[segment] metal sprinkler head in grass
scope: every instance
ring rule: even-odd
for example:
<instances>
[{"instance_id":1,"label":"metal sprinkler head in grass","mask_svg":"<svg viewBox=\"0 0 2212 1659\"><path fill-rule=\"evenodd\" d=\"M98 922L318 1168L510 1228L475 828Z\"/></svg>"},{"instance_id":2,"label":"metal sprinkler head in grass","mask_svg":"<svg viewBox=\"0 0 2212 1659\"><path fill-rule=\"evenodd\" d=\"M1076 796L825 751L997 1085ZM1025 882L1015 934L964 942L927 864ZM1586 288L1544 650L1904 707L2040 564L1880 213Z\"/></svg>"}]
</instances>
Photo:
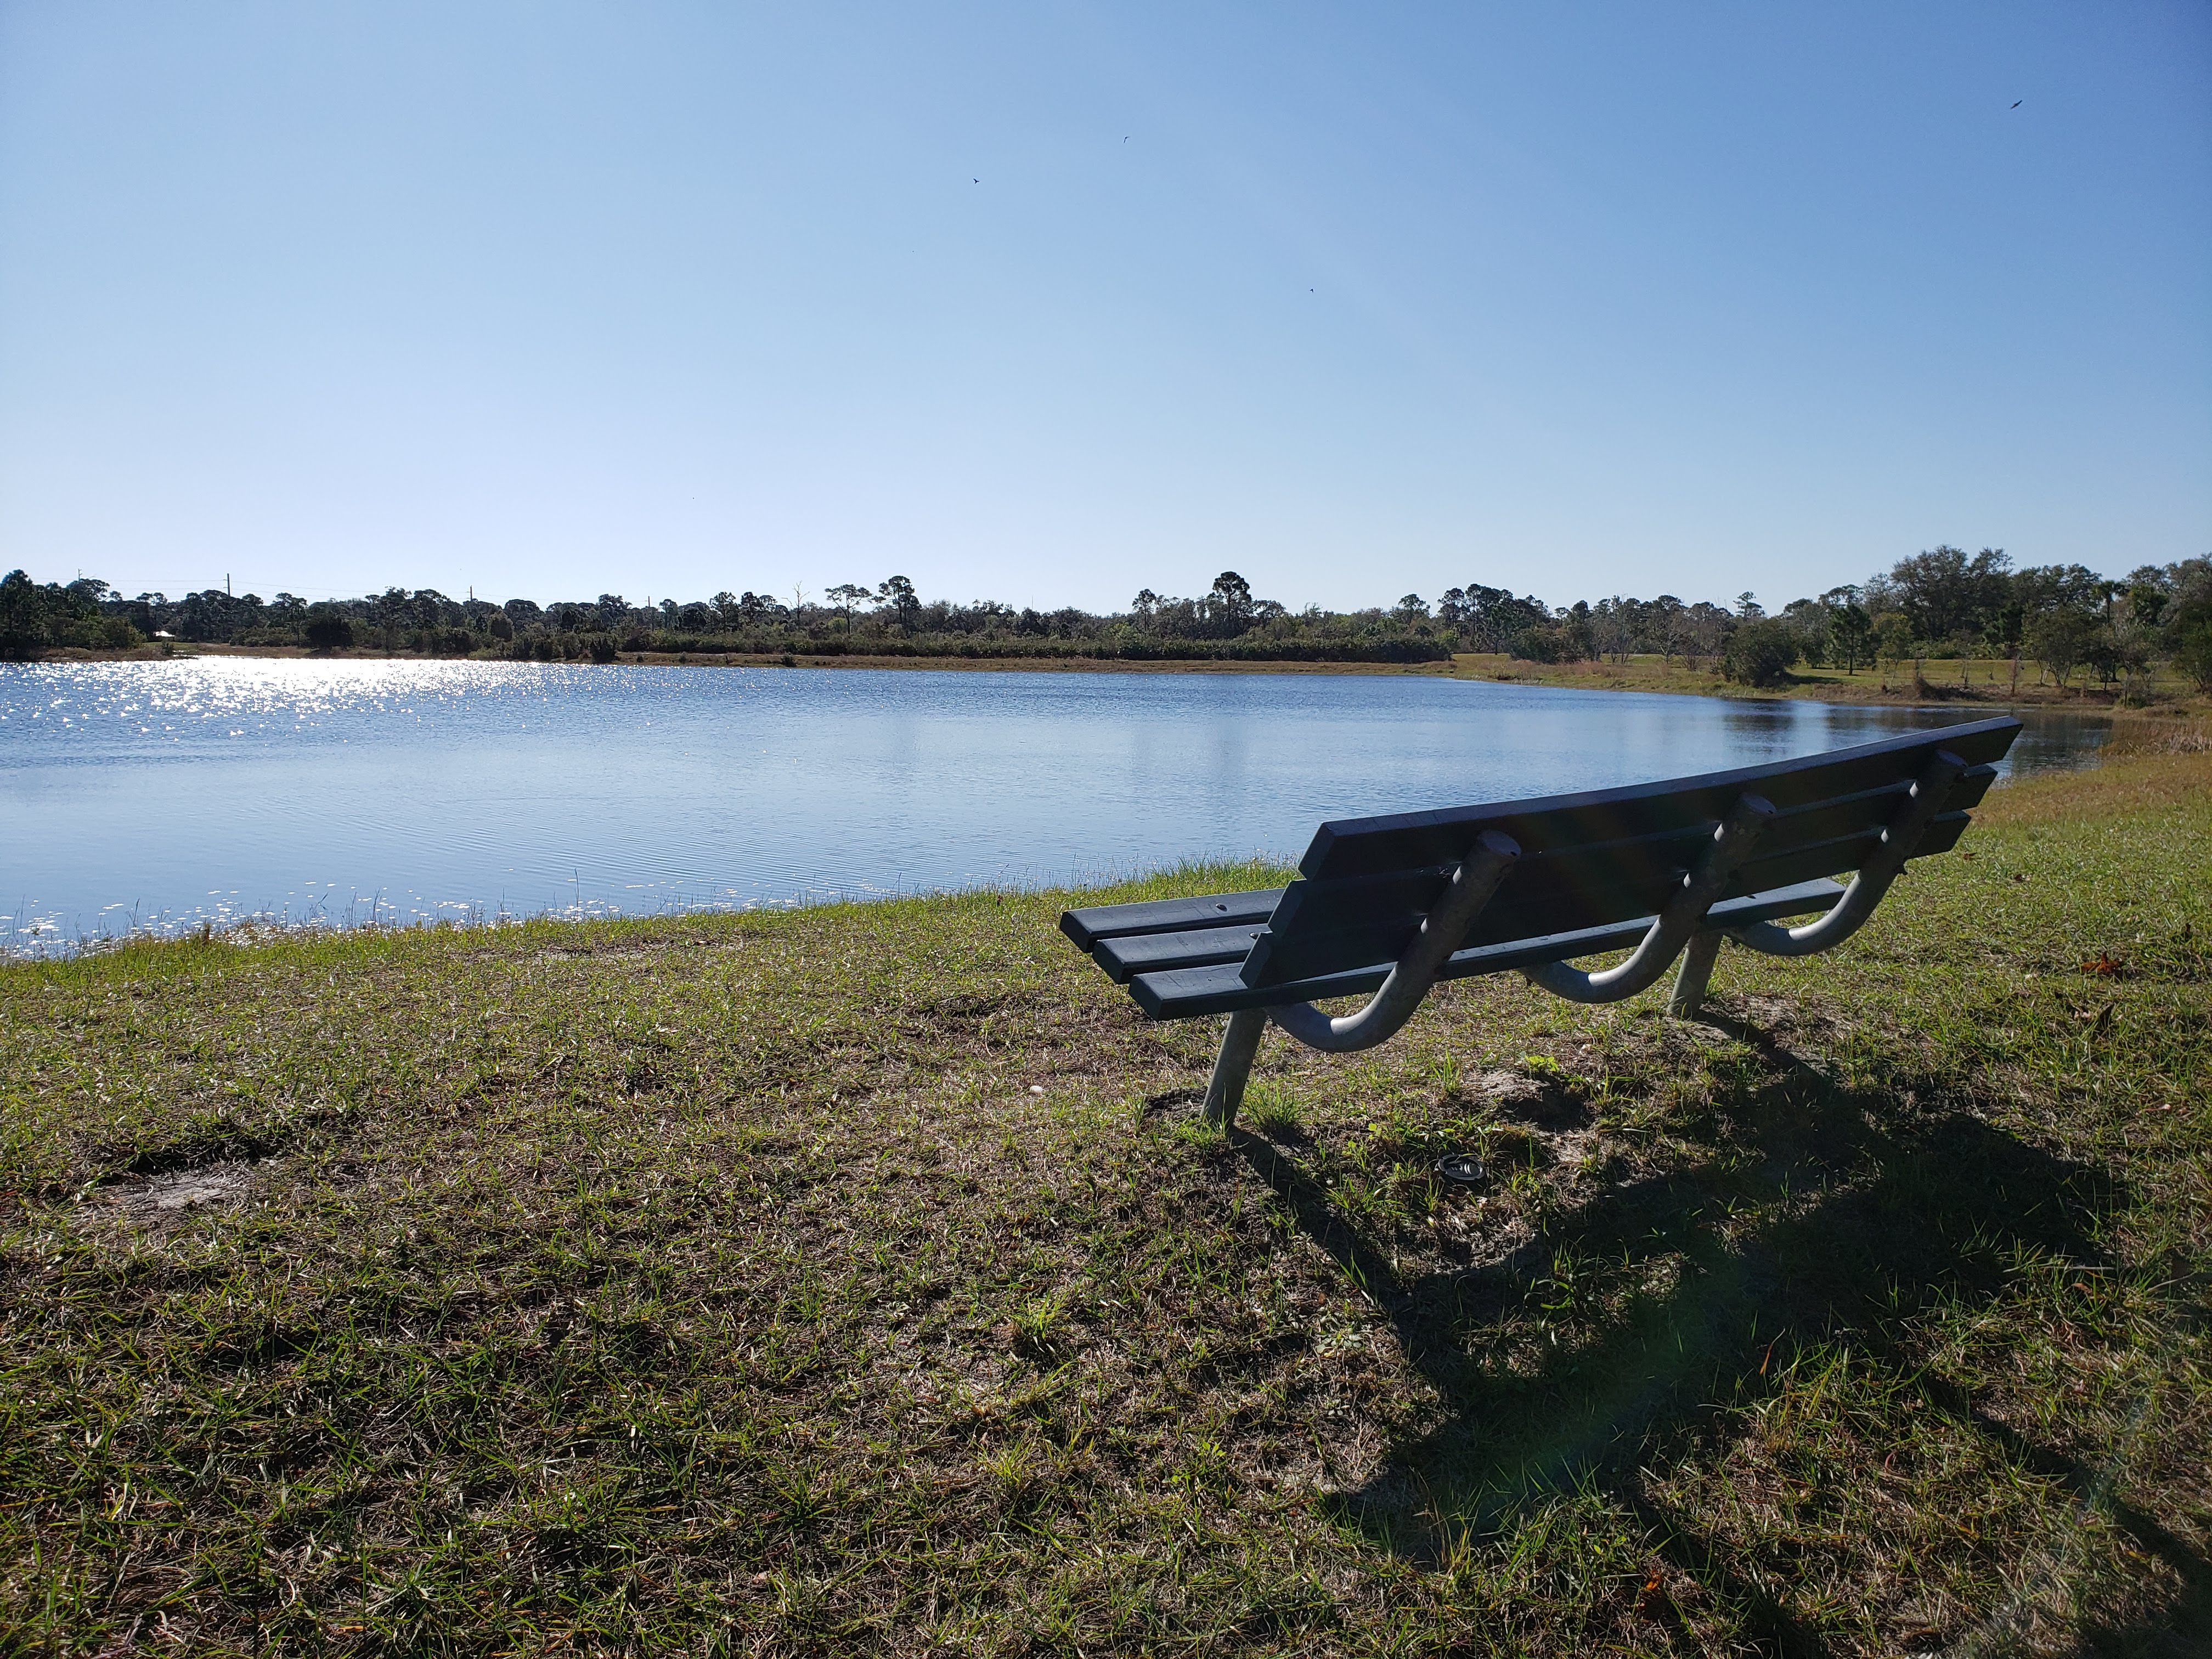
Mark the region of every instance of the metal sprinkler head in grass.
<instances>
[{"instance_id":1,"label":"metal sprinkler head in grass","mask_svg":"<svg viewBox=\"0 0 2212 1659\"><path fill-rule=\"evenodd\" d=\"M1468 1188L1481 1185L1486 1178L1485 1168L1478 1158L1469 1153L1453 1153L1438 1159L1435 1167L1438 1176L1449 1184Z\"/></svg>"}]
</instances>

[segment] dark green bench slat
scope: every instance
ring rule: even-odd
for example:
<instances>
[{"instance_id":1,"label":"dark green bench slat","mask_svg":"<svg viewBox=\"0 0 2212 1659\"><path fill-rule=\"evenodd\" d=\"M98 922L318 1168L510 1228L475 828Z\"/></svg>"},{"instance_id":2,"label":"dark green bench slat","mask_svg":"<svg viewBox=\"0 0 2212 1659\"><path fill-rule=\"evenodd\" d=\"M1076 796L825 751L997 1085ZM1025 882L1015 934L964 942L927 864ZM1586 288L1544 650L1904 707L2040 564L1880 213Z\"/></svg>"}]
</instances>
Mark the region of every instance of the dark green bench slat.
<instances>
[{"instance_id":1,"label":"dark green bench slat","mask_svg":"<svg viewBox=\"0 0 2212 1659\"><path fill-rule=\"evenodd\" d=\"M1521 858L1467 936L1469 946L1588 928L1656 913L1709 846L1713 823L1704 822L1636 838L1586 844ZM1240 969L1247 984L1279 984L1395 958L1412 940L1448 877L1445 870L1433 866L1370 875L1294 882ZM1723 896L1737 896L1856 869L1879 844L1880 831L1897 814L1910 782L1893 780L1880 787L1779 812L1761 836L1759 856L1738 871ZM1946 796L1947 816L1982 799L1995 775L1993 767L1971 767ZM1959 836L1954 828L1946 841L1923 840L1921 854L1948 851Z\"/></svg>"},{"instance_id":2,"label":"dark green bench slat","mask_svg":"<svg viewBox=\"0 0 2212 1659\"><path fill-rule=\"evenodd\" d=\"M1092 949L1092 957L1115 983L1127 983L1134 974L1216 963L1241 962L1264 929L1259 926L1248 926L1102 939Z\"/></svg>"},{"instance_id":3,"label":"dark green bench slat","mask_svg":"<svg viewBox=\"0 0 2212 1659\"><path fill-rule=\"evenodd\" d=\"M1917 732L1822 756L1613 790L1328 823L1320 827L1299 867L1310 880L1455 863L1480 831L1493 829L1514 838L1527 856L1596 842L1628 841L1717 822L1742 793L1753 789L1783 811L1860 795L1911 781L1940 750L1948 750L1973 765L2001 759L2019 729L2019 721L2002 718Z\"/></svg>"},{"instance_id":4,"label":"dark green bench slat","mask_svg":"<svg viewBox=\"0 0 2212 1659\"><path fill-rule=\"evenodd\" d=\"M1679 885L1686 866L1628 874L1578 853L1556 859L1582 879L1519 883L1524 869L1517 867L1476 919L1465 943L1473 948L1602 927L1656 915ZM1272 926L1255 940L1240 970L1244 982L1257 987L1277 985L1395 959L1412 943L1425 913L1425 903L1374 904L1362 915L1330 899L1327 905L1303 908L1298 915L1345 914L1349 919L1331 928ZM1812 879L1855 871L1879 843L1879 825L1753 860L1736 872L1723 899L1784 889ZM1937 854L1954 848L1970 819L1964 811L1942 813L1924 832L1914 856ZM1350 889L1356 884L1388 890L1382 880L1311 884ZM1420 872L1431 894L1443 885L1440 872ZM1279 918L1301 890L1292 886ZM1419 888L1408 882L1407 898Z\"/></svg>"},{"instance_id":5,"label":"dark green bench slat","mask_svg":"<svg viewBox=\"0 0 2212 1659\"><path fill-rule=\"evenodd\" d=\"M1521 885L1510 877L1478 919L1469 936L1474 942L1491 942L1540 933L1567 931L1656 913L1680 884L1692 860L1649 872L1611 873L1602 860L1586 862L1577 856L1571 868L1577 880L1547 880L1542 866L1529 872L1540 879ZM1723 891L1723 898L1766 891L1820 876L1839 875L1856 870L1880 843L1881 825L1762 853L1737 869ZM1924 831L1913 856L1928 856L1951 850L1969 819L1967 813L1946 811ZM1705 841L1701 836L1692 850L1701 853Z\"/></svg>"},{"instance_id":6,"label":"dark green bench slat","mask_svg":"<svg viewBox=\"0 0 2212 1659\"><path fill-rule=\"evenodd\" d=\"M1241 1009L1370 993L1382 985L1394 964L1382 961L1365 967L1279 986L1255 987L1244 983L1235 964L1195 967L1139 975L1128 982L1133 998L1149 1018L1164 1020L1224 1013ZM1449 959L1438 978L1458 979L1631 947L1640 940L1654 919L1649 915L1610 926L1463 950ZM1708 912L1713 926L1723 927L1826 911L1844 890L1837 883L1822 880L1723 902Z\"/></svg>"},{"instance_id":7,"label":"dark green bench slat","mask_svg":"<svg viewBox=\"0 0 2212 1659\"><path fill-rule=\"evenodd\" d=\"M1220 927L1248 926L1267 921L1285 890L1280 887L1251 891L1097 907L1063 912L1060 923L1062 933L1087 952L1101 939L1158 933L1184 932Z\"/></svg>"},{"instance_id":8,"label":"dark green bench slat","mask_svg":"<svg viewBox=\"0 0 2212 1659\"><path fill-rule=\"evenodd\" d=\"M1636 841L1602 843L1525 858L1507 878L1493 906L1551 903L1561 895L1619 890L1627 895L1613 915L1589 915L1569 925L1579 927L1646 913L1653 902L1640 896L1650 881L1679 879L1704 852L1714 825L1708 823ZM1302 880L1291 884L1268 922L1275 934L1326 933L1371 921L1394 926L1402 917L1424 915L1442 890L1450 866L1435 866L1336 879ZM1824 843L1886 824L1895 815L1907 786L1898 783L1879 791L1781 814L1762 841L1762 857L1774 857L1802 846ZM1946 810L1957 811L1978 804L1995 774L1990 767L1973 768L1947 797ZM1755 879L1734 890L1748 892L1784 884Z\"/></svg>"}]
</instances>

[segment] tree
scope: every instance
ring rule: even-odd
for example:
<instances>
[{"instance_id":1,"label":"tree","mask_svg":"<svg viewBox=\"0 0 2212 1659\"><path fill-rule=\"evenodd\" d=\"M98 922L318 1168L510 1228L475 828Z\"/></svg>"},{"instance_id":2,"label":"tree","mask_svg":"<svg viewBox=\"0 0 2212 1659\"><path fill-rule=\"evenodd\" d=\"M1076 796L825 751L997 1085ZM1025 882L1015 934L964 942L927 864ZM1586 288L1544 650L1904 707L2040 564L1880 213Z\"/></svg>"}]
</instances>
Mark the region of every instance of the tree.
<instances>
[{"instance_id":1,"label":"tree","mask_svg":"<svg viewBox=\"0 0 2212 1659\"><path fill-rule=\"evenodd\" d=\"M50 636L46 614L48 607L43 591L19 568L0 580L0 654L24 655L46 644Z\"/></svg>"},{"instance_id":2,"label":"tree","mask_svg":"<svg viewBox=\"0 0 2212 1659\"><path fill-rule=\"evenodd\" d=\"M1723 677L1736 683L1766 688L1784 683L1802 653L1798 629L1787 620L1759 618L1741 623L1729 636L1723 650L1722 670Z\"/></svg>"},{"instance_id":3,"label":"tree","mask_svg":"<svg viewBox=\"0 0 2212 1659\"><path fill-rule=\"evenodd\" d=\"M1250 585L1237 572L1225 571L1217 576L1206 600L1209 620L1223 623L1231 635L1243 633L1252 623L1254 603Z\"/></svg>"},{"instance_id":4,"label":"tree","mask_svg":"<svg viewBox=\"0 0 2212 1659\"><path fill-rule=\"evenodd\" d=\"M1943 641L1981 633L2008 596L2010 561L2002 550L1986 548L1970 556L1959 548L1942 544L1897 563L1890 572L1887 583L1918 640Z\"/></svg>"},{"instance_id":5,"label":"tree","mask_svg":"<svg viewBox=\"0 0 2212 1659\"><path fill-rule=\"evenodd\" d=\"M2133 619L2147 627L2156 627L2168 602L2168 595L2159 587L2146 582L2137 581L2128 588L2126 598L2129 612Z\"/></svg>"},{"instance_id":6,"label":"tree","mask_svg":"<svg viewBox=\"0 0 2212 1659\"><path fill-rule=\"evenodd\" d=\"M849 635L852 617L852 608L857 603L864 602L870 598L870 591L864 586L848 583L843 583L827 588L826 595L841 611L843 620L843 631Z\"/></svg>"},{"instance_id":7,"label":"tree","mask_svg":"<svg viewBox=\"0 0 2212 1659\"><path fill-rule=\"evenodd\" d=\"M2176 668L2193 679L2201 690L2212 691L2212 569L2207 569L2204 561L2191 561L2175 568L2179 592L2162 611L2162 641Z\"/></svg>"},{"instance_id":8,"label":"tree","mask_svg":"<svg viewBox=\"0 0 2212 1659\"><path fill-rule=\"evenodd\" d=\"M396 637L410 620L410 599L407 591L392 586L369 601L369 621L382 634L384 648L388 652L395 648ZM189 626L186 630L187 637L194 637Z\"/></svg>"},{"instance_id":9,"label":"tree","mask_svg":"<svg viewBox=\"0 0 2212 1659\"><path fill-rule=\"evenodd\" d=\"M2175 667L2192 679L2200 691L2212 693L2212 614L2193 618L2169 635L2171 656Z\"/></svg>"},{"instance_id":10,"label":"tree","mask_svg":"<svg viewBox=\"0 0 2212 1659\"><path fill-rule=\"evenodd\" d=\"M875 597L879 606L893 612L902 633L911 633L911 618L920 605L915 587L907 577L895 574L886 579L877 590Z\"/></svg>"},{"instance_id":11,"label":"tree","mask_svg":"<svg viewBox=\"0 0 2212 1659\"><path fill-rule=\"evenodd\" d=\"M2025 636L2027 647L2062 687L2093 649L2099 624L2096 616L2075 605L2063 605L2039 614L2029 622Z\"/></svg>"},{"instance_id":12,"label":"tree","mask_svg":"<svg viewBox=\"0 0 2212 1659\"><path fill-rule=\"evenodd\" d=\"M1532 595L1516 598L1510 591L1472 582L1463 590L1465 610L1463 626L1471 644L1484 651L1506 651L1516 636L1526 631L1547 626L1551 619L1550 609Z\"/></svg>"},{"instance_id":13,"label":"tree","mask_svg":"<svg viewBox=\"0 0 2212 1659\"><path fill-rule=\"evenodd\" d=\"M1875 619L1874 629L1878 659L1901 666L1912 655L1913 631L1911 623L1901 611L1888 611Z\"/></svg>"},{"instance_id":14,"label":"tree","mask_svg":"<svg viewBox=\"0 0 2212 1659\"><path fill-rule=\"evenodd\" d=\"M1845 661L1847 672L1855 673L1857 662L1870 657L1874 638L1874 623L1865 610L1855 602L1848 601L1831 608L1828 626L1829 647L1832 658L1840 657Z\"/></svg>"},{"instance_id":15,"label":"tree","mask_svg":"<svg viewBox=\"0 0 2212 1659\"><path fill-rule=\"evenodd\" d=\"M356 641L352 621L335 605L324 601L308 608L305 627L306 641L312 649L331 649L352 646Z\"/></svg>"},{"instance_id":16,"label":"tree","mask_svg":"<svg viewBox=\"0 0 2212 1659\"><path fill-rule=\"evenodd\" d=\"M1550 664L1571 659L1571 647L1560 629L1547 623L1524 628L1515 633L1507 642L1507 650L1511 656L1520 659Z\"/></svg>"},{"instance_id":17,"label":"tree","mask_svg":"<svg viewBox=\"0 0 2212 1659\"><path fill-rule=\"evenodd\" d=\"M1796 629L1802 659L1814 667L1826 666L1831 655L1831 606L1823 599L1800 599L1790 601L1784 608L1781 618Z\"/></svg>"}]
</instances>

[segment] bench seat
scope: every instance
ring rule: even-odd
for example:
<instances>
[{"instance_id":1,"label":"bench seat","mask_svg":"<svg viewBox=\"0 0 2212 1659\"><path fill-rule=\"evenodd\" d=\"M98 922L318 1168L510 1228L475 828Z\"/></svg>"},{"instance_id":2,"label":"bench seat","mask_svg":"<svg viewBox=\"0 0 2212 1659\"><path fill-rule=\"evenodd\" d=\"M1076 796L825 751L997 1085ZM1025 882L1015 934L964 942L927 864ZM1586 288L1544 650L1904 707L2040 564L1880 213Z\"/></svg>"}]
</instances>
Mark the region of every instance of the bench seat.
<instances>
[{"instance_id":1,"label":"bench seat","mask_svg":"<svg viewBox=\"0 0 2212 1659\"><path fill-rule=\"evenodd\" d=\"M1380 988L1395 963L1388 962L1289 984L1257 988L1244 983L1237 970L1241 955L1225 964L1186 966L1135 975L1127 981L1133 1000L1151 1018L1166 1020L1224 1013L1290 1000L1311 1001L1366 994ZM1633 946L1646 934L1656 918L1648 916L1621 923L1462 950L1449 957L1435 977L1439 981L1476 976L1557 961L1569 961ZM1707 914L1717 927L1826 912L1846 890L1841 884L1824 878L1778 890L1725 901Z\"/></svg>"}]
</instances>

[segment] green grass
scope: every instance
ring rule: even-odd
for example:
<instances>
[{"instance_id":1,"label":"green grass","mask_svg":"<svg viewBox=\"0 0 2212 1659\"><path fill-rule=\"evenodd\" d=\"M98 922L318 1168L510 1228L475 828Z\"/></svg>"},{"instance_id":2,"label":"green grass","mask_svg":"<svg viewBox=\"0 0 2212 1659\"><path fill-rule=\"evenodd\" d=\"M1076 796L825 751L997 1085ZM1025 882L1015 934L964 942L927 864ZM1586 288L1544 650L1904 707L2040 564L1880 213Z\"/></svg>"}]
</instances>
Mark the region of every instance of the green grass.
<instances>
[{"instance_id":1,"label":"green grass","mask_svg":"<svg viewBox=\"0 0 2212 1659\"><path fill-rule=\"evenodd\" d=\"M2212 1634L2212 1423L2205 1321L2212 1192L2212 761L2177 754L1999 791L1966 848L1915 872L1857 940L1808 964L1723 957L1711 1023L1561 1004L1506 979L1457 984L1382 1050L1340 1060L1269 1039L1243 1126L1224 1137L1194 1117L1216 1028L1150 1025L1053 931L1058 896L991 894L741 916L144 945L0 973L0 1652L537 1652L2188 1653ZM1119 896L1257 883L1264 871L1214 868L1118 890ZM1434 1159L1468 1150L1492 1174L1472 1195L1440 1188Z\"/></svg>"},{"instance_id":2,"label":"green grass","mask_svg":"<svg viewBox=\"0 0 2212 1659\"><path fill-rule=\"evenodd\" d=\"M2122 707L2121 686L2097 684L2088 669L2077 670L2064 687L2049 680L2032 658L2024 662L2015 687L2010 659L1923 659L1924 683L1915 686L1912 664L1862 664L1854 671L1798 664L1782 686L1755 689L1723 679L1716 657L1703 657L1693 669L1685 659L1636 653L1624 661L1597 659L1546 664L1517 659L1503 653L1456 653L1450 671L1459 678L1579 689L1625 690L1749 698L1793 698L1848 703L1923 704L1933 702L1961 708L1982 702L1997 708L2029 705L2058 713L2101 713ZM2161 661L2136 687L2159 712L2204 714L2209 698L2170 662Z\"/></svg>"}]
</instances>

